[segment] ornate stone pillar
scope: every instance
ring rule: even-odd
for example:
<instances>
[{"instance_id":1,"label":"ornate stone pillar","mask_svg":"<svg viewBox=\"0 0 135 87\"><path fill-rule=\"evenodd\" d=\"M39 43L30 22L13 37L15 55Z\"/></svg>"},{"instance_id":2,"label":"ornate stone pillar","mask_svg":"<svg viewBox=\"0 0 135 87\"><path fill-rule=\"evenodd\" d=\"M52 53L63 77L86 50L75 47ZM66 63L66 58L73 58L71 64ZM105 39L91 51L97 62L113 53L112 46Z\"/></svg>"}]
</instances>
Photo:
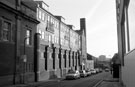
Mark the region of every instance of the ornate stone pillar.
<instances>
[{"instance_id":1,"label":"ornate stone pillar","mask_svg":"<svg viewBox=\"0 0 135 87\"><path fill-rule=\"evenodd\" d=\"M67 49L66 54L66 67L69 68L69 51Z\"/></svg>"},{"instance_id":2,"label":"ornate stone pillar","mask_svg":"<svg viewBox=\"0 0 135 87\"><path fill-rule=\"evenodd\" d=\"M53 64L52 53L53 51L51 47L47 47L47 70L52 70L53 68Z\"/></svg>"},{"instance_id":3,"label":"ornate stone pillar","mask_svg":"<svg viewBox=\"0 0 135 87\"><path fill-rule=\"evenodd\" d=\"M58 59L59 49L57 48L55 48L55 69L58 69L59 67L59 57Z\"/></svg>"},{"instance_id":4,"label":"ornate stone pillar","mask_svg":"<svg viewBox=\"0 0 135 87\"><path fill-rule=\"evenodd\" d=\"M70 53L70 67L73 67L73 61L72 56L73 54L71 50Z\"/></svg>"},{"instance_id":5,"label":"ornate stone pillar","mask_svg":"<svg viewBox=\"0 0 135 87\"><path fill-rule=\"evenodd\" d=\"M61 49L61 68L64 68L64 51L65 50Z\"/></svg>"},{"instance_id":6,"label":"ornate stone pillar","mask_svg":"<svg viewBox=\"0 0 135 87\"><path fill-rule=\"evenodd\" d=\"M74 52L74 66L76 66L76 52Z\"/></svg>"}]
</instances>

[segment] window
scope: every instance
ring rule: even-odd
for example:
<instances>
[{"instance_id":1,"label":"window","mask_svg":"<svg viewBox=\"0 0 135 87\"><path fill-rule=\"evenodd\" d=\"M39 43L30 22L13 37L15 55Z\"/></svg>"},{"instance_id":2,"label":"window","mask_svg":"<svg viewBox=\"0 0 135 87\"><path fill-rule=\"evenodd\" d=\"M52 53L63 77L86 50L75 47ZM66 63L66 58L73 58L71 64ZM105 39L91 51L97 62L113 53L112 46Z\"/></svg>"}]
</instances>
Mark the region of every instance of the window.
<instances>
[{"instance_id":1,"label":"window","mask_svg":"<svg viewBox=\"0 0 135 87\"><path fill-rule=\"evenodd\" d=\"M49 35L49 42L51 42L51 35Z\"/></svg>"},{"instance_id":2,"label":"window","mask_svg":"<svg viewBox=\"0 0 135 87\"><path fill-rule=\"evenodd\" d=\"M48 41L48 36L46 32L45 33L45 41Z\"/></svg>"},{"instance_id":3,"label":"window","mask_svg":"<svg viewBox=\"0 0 135 87\"><path fill-rule=\"evenodd\" d=\"M125 50L126 54L130 49L129 48L129 33L127 23L128 22L127 19L127 9L125 7L125 25L124 23L125 27Z\"/></svg>"},{"instance_id":4,"label":"window","mask_svg":"<svg viewBox=\"0 0 135 87\"><path fill-rule=\"evenodd\" d=\"M55 25L55 20L53 18L52 24Z\"/></svg>"},{"instance_id":5,"label":"window","mask_svg":"<svg viewBox=\"0 0 135 87\"><path fill-rule=\"evenodd\" d=\"M62 46L64 42L62 38L61 40L61 44Z\"/></svg>"},{"instance_id":6,"label":"window","mask_svg":"<svg viewBox=\"0 0 135 87\"><path fill-rule=\"evenodd\" d=\"M3 41L10 41L10 36L11 38L10 34L11 36L11 23L4 21L4 27L3 25L2 35Z\"/></svg>"},{"instance_id":7,"label":"window","mask_svg":"<svg viewBox=\"0 0 135 87\"><path fill-rule=\"evenodd\" d=\"M12 24L11 33L11 41L14 42L15 42L15 24Z\"/></svg>"},{"instance_id":8,"label":"window","mask_svg":"<svg viewBox=\"0 0 135 87\"><path fill-rule=\"evenodd\" d=\"M42 13L42 18L43 22L45 19L45 15L46 14Z\"/></svg>"},{"instance_id":9,"label":"window","mask_svg":"<svg viewBox=\"0 0 135 87\"><path fill-rule=\"evenodd\" d=\"M41 29L39 29L38 32L39 33L41 34Z\"/></svg>"},{"instance_id":10,"label":"window","mask_svg":"<svg viewBox=\"0 0 135 87\"><path fill-rule=\"evenodd\" d=\"M27 29L26 32L26 43L27 45L31 45L31 41L32 35L31 34L31 30Z\"/></svg>"},{"instance_id":11,"label":"window","mask_svg":"<svg viewBox=\"0 0 135 87\"><path fill-rule=\"evenodd\" d=\"M43 40L45 35L43 31L42 30L42 38Z\"/></svg>"},{"instance_id":12,"label":"window","mask_svg":"<svg viewBox=\"0 0 135 87\"><path fill-rule=\"evenodd\" d=\"M48 6L46 4L42 3L42 8L46 10L48 10Z\"/></svg>"},{"instance_id":13,"label":"window","mask_svg":"<svg viewBox=\"0 0 135 87\"><path fill-rule=\"evenodd\" d=\"M57 37L55 35L54 39L54 43L57 43Z\"/></svg>"},{"instance_id":14,"label":"window","mask_svg":"<svg viewBox=\"0 0 135 87\"><path fill-rule=\"evenodd\" d=\"M42 14L40 10L39 11L39 19L43 18L42 17Z\"/></svg>"},{"instance_id":15,"label":"window","mask_svg":"<svg viewBox=\"0 0 135 87\"><path fill-rule=\"evenodd\" d=\"M47 20L49 23L50 19L50 16L48 15Z\"/></svg>"},{"instance_id":16,"label":"window","mask_svg":"<svg viewBox=\"0 0 135 87\"><path fill-rule=\"evenodd\" d=\"M52 33L54 33L54 25L52 24L53 20L54 19L50 16L48 16L47 23L47 25L46 30Z\"/></svg>"},{"instance_id":17,"label":"window","mask_svg":"<svg viewBox=\"0 0 135 87\"><path fill-rule=\"evenodd\" d=\"M56 28L60 27L59 26L58 22L56 22Z\"/></svg>"},{"instance_id":18,"label":"window","mask_svg":"<svg viewBox=\"0 0 135 87\"><path fill-rule=\"evenodd\" d=\"M56 20L54 20L54 26L56 29Z\"/></svg>"},{"instance_id":19,"label":"window","mask_svg":"<svg viewBox=\"0 0 135 87\"><path fill-rule=\"evenodd\" d=\"M10 21L0 18L0 38L2 41L15 42L15 24L10 22Z\"/></svg>"},{"instance_id":20,"label":"window","mask_svg":"<svg viewBox=\"0 0 135 87\"><path fill-rule=\"evenodd\" d=\"M58 38L57 36L56 38L56 43L58 44L59 43Z\"/></svg>"},{"instance_id":21,"label":"window","mask_svg":"<svg viewBox=\"0 0 135 87\"><path fill-rule=\"evenodd\" d=\"M52 43L54 43L54 37L56 36L52 35Z\"/></svg>"},{"instance_id":22,"label":"window","mask_svg":"<svg viewBox=\"0 0 135 87\"><path fill-rule=\"evenodd\" d=\"M130 0L129 6L128 9L128 17L129 21L128 19L129 23L128 22L129 26L129 40L130 50L131 50L135 49L135 33L134 35L135 31L135 14L134 16L135 12L135 7L134 3L135 5L135 0Z\"/></svg>"},{"instance_id":23,"label":"window","mask_svg":"<svg viewBox=\"0 0 135 87\"><path fill-rule=\"evenodd\" d=\"M57 37L55 37L55 42L57 45Z\"/></svg>"}]
</instances>

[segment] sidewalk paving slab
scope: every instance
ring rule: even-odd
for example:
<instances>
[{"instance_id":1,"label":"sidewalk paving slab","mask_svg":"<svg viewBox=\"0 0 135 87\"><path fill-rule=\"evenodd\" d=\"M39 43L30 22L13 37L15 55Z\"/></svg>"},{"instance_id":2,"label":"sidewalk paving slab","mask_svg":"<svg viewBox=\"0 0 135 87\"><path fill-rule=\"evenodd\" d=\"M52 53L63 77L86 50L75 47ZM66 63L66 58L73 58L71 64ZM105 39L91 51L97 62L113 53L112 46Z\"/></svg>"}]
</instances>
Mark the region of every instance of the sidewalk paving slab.
<instances>
[{"instance_id":1,"label":"sidewalk paving slab","mask_svg":"<svg viewBox=\"0 0 135 87\"><path fill-rule=\"evenodd\" d=\"M98 87L122 87L119 82L107 82L103 81Z\"/></svg>"},{"instance_id":2,"label":"sidewalk paving slab","mask_svg":"<svg viewBox=\"0 0 135 87\"><path fill-rule=\"evenodd\" d=\"M103 81L97 84L98 85L94 87L122 87L119 81L119 78L113 78L113 76L111 75L109 76L107 77L109 78L103 79Z\"/></svg>"},{"instance_id":3,"label":"sidewalk paving slab","mask_svg":"<svg viewBox=\"0 0 135 87\"><path fill-rule=\"evenodd\" d=\"M63 78L58 78L56 79L48 80L36 82L27 83L23 84L18 84L6 86L3 87L32 87L42 85L48 86L48 85L52 84L53 81L53 84L57 84L58 82L59 81L65 79Z\"/></svg>"}]
</instances>

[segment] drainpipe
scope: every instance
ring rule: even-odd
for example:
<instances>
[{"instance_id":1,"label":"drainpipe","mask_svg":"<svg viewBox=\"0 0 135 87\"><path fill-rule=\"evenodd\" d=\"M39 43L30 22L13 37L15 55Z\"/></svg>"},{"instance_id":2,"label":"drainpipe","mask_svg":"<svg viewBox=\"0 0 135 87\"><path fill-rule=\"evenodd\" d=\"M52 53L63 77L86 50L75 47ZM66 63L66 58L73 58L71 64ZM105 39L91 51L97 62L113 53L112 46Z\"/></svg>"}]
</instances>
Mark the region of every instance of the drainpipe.
<instances>
[{"instance_id":1,"label":"drainpipe","mask_svg":"<svg viewBox=\"0 0 135 87\"><path fill-rule=\"evenodd\" d=\"M39 81L40 73L39 69L39 65L40 51L40 36L41 34L40 33L36 33L35 38L35 73L36 71L35 76L35 81L38 82Z\"/></svg>"},{"instance_id":2,"label":"drainpipe","mask_svg":"<svg viewBox=\"0 0 135 87\"><path fill-rule=\"evenodd\" d=\"M14 70L13 80L13 84L15 84L19 82L18 79L16 79L20 72L17 72L18 70L17 71L18 67L17 69L18 65L17 64L19 63L20 49L19 51L20 47L20 35L19 30L20 32L19 28L20 30L19 26L20 28L20 18L18 14L15 14L16 17L14 18L16 18L15 23L15 57ZM15 10L18 11L20 10L20 0L15 0Z\"/></svg>"}]
</instances>

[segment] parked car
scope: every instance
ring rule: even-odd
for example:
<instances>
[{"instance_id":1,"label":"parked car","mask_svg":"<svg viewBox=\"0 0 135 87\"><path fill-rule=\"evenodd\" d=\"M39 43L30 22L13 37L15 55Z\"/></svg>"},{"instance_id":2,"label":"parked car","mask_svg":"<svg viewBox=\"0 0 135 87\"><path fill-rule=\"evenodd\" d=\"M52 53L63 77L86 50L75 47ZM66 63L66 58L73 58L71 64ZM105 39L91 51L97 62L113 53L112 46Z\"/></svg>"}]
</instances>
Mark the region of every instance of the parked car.
<instances>
[{"instance_id":1,"label":"parked car","mask_svg":"<svg viewBox=\"0 0 135 87\"><path fill-rule=\"evenodd\" d=\"M80 74L78 70L74 71L73 70L69 70L67 74L66 75L66 79L75 79L80 78Z\"/></svg>"},{"instance_id":2,"label":"parked car","mask_svg":"<svg viewBox=\"0 0 135 87\"><path fill-rule=\"evenodd\" d=\"M102 72L103 71L100 67L99 70L99 72Z\"/></svg>"},{"instance_id":3,"label":"parked car","mask_svg":"<svg viewBox=\"0 0 135 87\"><path fill-rule=\"evenodd\" d=\"M96 74L96 70L94 69L92 69L90 70L92 74Z\"/></svg>"},{"instance_id":4,"label":"parked car","mask_svg":"<svg viewBox=\"0 0 135 87\"><path fill-rule=\"evenodd\" d=\"M87 77L88 76L92 75L91 74L91 71L90 70L86 70Z\"/></svg>"},{"instance_id":5,"label":"parked car","mask_svg":"<svg viewBox=\"0 0 135 87\"><path fill-rule=\"evenodd\" d=\"M109 72L110 71L107 67L105 70L105 72Z\"/></svg>"},{"instance_id":6,"label":"parked car","mask_svg":"<svg viewBox=\"0 0 135 87\"><path fill-rule=\"evenodd\" d=\"M95 68L97 74L98 73L100 72L99 69L99 68Z\"/></svg>"},{"instance_id":7,"label":"parked car","mask_svg":"<svg viewBox=\"0 0 135 87\"><path fill-rule=\"evenodd\" d=\"M79 71L80 73L80 77L86 77L87 75L86 71L85 70L81 70Z\"/></svg>"}]
</instances>

